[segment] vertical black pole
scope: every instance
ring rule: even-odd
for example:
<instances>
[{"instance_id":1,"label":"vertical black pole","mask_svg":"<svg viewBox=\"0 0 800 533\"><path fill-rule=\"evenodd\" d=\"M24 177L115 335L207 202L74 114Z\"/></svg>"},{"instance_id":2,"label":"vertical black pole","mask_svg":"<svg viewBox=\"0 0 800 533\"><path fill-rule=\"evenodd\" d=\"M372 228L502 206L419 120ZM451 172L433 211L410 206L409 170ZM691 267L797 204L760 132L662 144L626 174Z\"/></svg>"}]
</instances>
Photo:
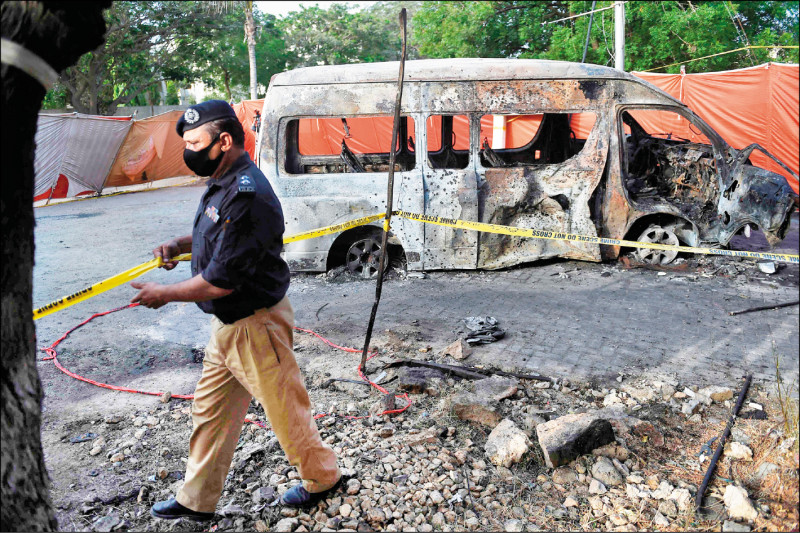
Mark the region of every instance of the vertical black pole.
<instances>
[{"instance_id":1,"label":"vertical black pole","mask_svg":"<svg viewBox=\"0 0 800 533\"><path fill-rule=\"evenodd\" d=\"M397 92L394 114L388 177L387 202L384 223L375 297L367 330L360 366L361 370L366 377L367 373L366 364L372 332L380 299L388 245L388 236L393 206L393 195L394 171L398 134L400 122L400 112L403 88L404 69L406 54L406 9L402 8L399 17L402 35L402 47L399 65L398 87Z\"/></svg>"}]
</instances>

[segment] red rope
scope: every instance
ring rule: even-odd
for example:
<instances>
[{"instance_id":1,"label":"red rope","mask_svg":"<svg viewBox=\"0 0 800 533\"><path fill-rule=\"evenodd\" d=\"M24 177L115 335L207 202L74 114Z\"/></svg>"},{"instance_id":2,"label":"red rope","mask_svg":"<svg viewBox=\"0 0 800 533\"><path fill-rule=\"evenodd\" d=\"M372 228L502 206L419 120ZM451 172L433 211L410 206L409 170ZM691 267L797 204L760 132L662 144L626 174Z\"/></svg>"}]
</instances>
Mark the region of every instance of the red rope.
<instances>
[{"instance_id":1,"label":"red rope","mask_svg":"<svg viewBox=\"0 0 800 533\"><path fill-rule=\"evenodd\" d=\"M55 367L72 378L100 387L117 391L157 396L163 396L164 392L145 391L103 383L79 375L69 370L62 365L57 357L56 347L73 332L95 319L118 311L139 306L139 303L134 303L124 306L94 314L79 324L70 329L50 346L39 349L49 355L42 361L53 360ZM296 330L313 335L331 347L351 353L361 353L360 349L344 347L337 345L312 330L302 328L295 326ZM401 413L410 407L412 403L407 394L405 393L394 397L406 400L406 406L401 408L383 411L379 416ZM360 363L357 370L360 377L378 390L384 394L390 394L384 388L368 379L363 373ZM194 400L194 395L171 395L172 398L187 400ZM245 420L262 428L267 428L265 423L254 420ZM328 415L328 413L321 413L314 416L315 420ZM344 416L348 419L360 419L368 417ZM367 361L379 354L372 352Z\"/></svg>"}]
</instances>

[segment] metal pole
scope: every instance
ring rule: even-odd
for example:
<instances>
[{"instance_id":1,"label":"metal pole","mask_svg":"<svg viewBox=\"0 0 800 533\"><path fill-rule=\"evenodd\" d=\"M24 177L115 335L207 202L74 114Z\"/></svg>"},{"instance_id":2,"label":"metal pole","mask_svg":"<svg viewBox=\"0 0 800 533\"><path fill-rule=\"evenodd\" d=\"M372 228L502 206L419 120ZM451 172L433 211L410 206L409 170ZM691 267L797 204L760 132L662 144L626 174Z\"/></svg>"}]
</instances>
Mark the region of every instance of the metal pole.
<instances>
[{"instance_id":1,"label":"metal pole","mask_svg":"<svg viewBox=\"0 0 800 533\"><path fill-rule=\"evenodd\" d=\"M725 441L730 434L736 418L740 410L749 389L752 378L752 374L748 374L738 396L737 401L731 414L723 434L720 439L716 450L710 462L709 466L699 489L696 494L696 508L699 512L701 508L705 492L716 468L717 463L723 453Z\"/></svg>"},{"instance_id":2,"label":"metal pole","mask_svg":"<svg viewBox=\"0 0 800 533\"><path fill-rule=\"evenodd\" d=\"M366 377L367 373L366 364L369 350L369 345L380 299L388 245L388 236L393 206L393 191L395 159L400 121L400 112L403 88L404 69L406 54L406 9L402 8L399 17L402 35L402 47L399 68L398 87L395 106L390 154L387 191L387 200L382 239L381 251L376 288L376 293L367 330L361 361L359 368Z\"/></svg>"},{"instance_id":3,"label":"metal pole","mask_svg":"<svg viewBox=\"0 0 800 533\"><path fill-rule=\"evenodd\" d=\"M590 39L591 31L593 20L593 16L596 5L596 0L593 0L591 9L589 23L585 43L581 63L585 63L589 43Z\"/></svg>"},{"instance_id":4,"label":"metal pole","mask_svg":"<svg viewBox=\"0 0 800 533\"><path fill-rule=\"evenodd\" d=\"M615 5L615 59L615 68L622 71L625 71L625 59L624 55L625 41L625 8L623 2L617 2Z\"/></svg>"}]
</instances>

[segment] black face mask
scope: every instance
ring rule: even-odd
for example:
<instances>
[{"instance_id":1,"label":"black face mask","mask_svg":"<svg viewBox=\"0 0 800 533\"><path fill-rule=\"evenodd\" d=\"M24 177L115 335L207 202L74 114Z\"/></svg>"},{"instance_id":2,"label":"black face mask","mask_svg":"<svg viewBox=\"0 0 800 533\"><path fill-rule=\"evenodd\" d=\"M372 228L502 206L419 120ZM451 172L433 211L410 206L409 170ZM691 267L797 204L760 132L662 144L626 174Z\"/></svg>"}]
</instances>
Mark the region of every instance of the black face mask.
<instances>
[{"instance_id":1,"label":"black face mask","mask_svg":"<svg viewBox=\"0 0 800 533\"><path fill-rule=\"evenodd\" d=\"M187 149L184 150L183 157L184 161L188 168L198 175L203 177L210 176L217 170L222 160L224 153L219 156L215 159L210 159L208 154L213 146L219 139L219 133L210 143L207 147L198 151L194 151Z\"/></svg>"}]
</instances>

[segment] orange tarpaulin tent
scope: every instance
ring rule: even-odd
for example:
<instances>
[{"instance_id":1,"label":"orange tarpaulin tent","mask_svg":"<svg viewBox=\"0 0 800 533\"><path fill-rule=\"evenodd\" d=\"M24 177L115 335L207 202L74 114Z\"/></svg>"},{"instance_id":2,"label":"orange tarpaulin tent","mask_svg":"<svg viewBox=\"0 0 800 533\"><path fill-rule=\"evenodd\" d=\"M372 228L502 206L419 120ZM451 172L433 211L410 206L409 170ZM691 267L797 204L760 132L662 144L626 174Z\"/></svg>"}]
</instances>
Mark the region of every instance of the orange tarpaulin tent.
<instances>
[{"instance_id":1,"label":"orange tarpaulin tent","mask_svg":"<svg viewBox=\"0 0 800 533\"><path fill-rule=\"evenodd\" d=\"M184 111L172 111L134 122L112 166L105 185L107 187L125 186L179 176L190 176L195 174L183 163L184 142L175 130L176 122L182 115Z\"/></svg>"},{"instance_id":2,"label":"orange tarpaulin tent","mask_svg":"<svg viewBox=\"0 0 800 533\"><path fill-rule=\"evenodd\" d=\"M767 63L759 66L729 71L693 74L660 74L636 72L631 73L660 88L686 104L704 120L734 148L741 149L753 143L758 143L783 162L797 174L798 168L800 133L800 66L772 63ZM798 193L798 181L770 158L759 151L754 151L750 159L754 165L783 175L794 191ZM685 123L682 136L691 139L696 138Z\"/></svg>"}]
</instances>

